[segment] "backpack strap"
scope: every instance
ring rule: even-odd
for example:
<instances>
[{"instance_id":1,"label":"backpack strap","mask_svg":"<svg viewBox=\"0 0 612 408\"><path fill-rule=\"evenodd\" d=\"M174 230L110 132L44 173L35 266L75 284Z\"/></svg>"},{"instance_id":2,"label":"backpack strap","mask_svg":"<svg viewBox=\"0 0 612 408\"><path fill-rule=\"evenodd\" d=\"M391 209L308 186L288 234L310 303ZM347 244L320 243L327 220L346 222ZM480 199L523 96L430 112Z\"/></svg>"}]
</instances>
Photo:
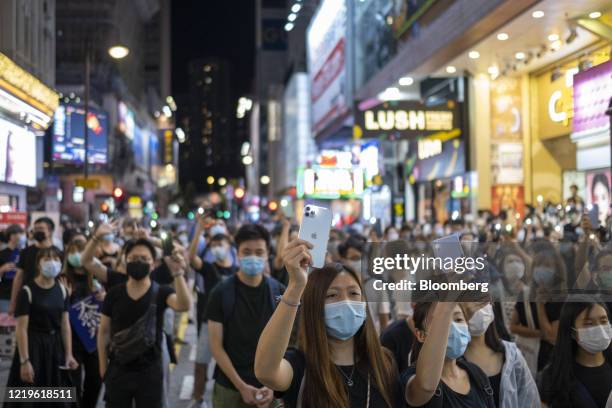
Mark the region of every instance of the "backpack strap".
<instances>
[{"instance_id":1,"label":"backpack strap","mask_svg":"<svg viewBox=\"0 0 612 408\"><path fill-rule=\"evenodd\" d=\"M271 277L265 276L264 277L268 285L269 293L269 299L271 303L272 311L274 311L277 305L280 300L281 294L281 286L279 281Z\"/></svg>"},{"instance_id":2,"label":"backpack strap","mask_svg":"<svg viewBox=\"0 0 612 408\"><path fill-rule=\"evenodd\" d=\"M28 298L28 303L31 304L32 302L32 293L30 287L27 285L23 285L23 289L26 291Z\"/></svg>"},{"instance_id":3,"label":"backpack strap","mask_svg":"<svg viewBox=\"0 0 612 408\"><path fill-rule=\"evenodd\" d=\"M457 362L459 366L467 371L470 378L476 382L478 391L485 400L485 401L493 403L494 401L494 391L490 383L488 378L484 372L478 367L468 362L463 358L459 358Z\"/></svg>"},{"instance_id":4,"label":"backpack strap","mask_svg":"<svg viewBox=\"0 0 612 408\"><path fill-rule=\"evenodd\" d=\"M63 284L59 283L58 283L62 292L63 301L64 300L66 300L67 295L67 291Z\"/></svg>"},{"instance_id":5,"label":"backpack strap","mask_svg":"<svg viewBox=\"0 0 612 408\"><path fill-rule=\"evenodd\" d=\"M236 299L236 286L235 281L236 277L234 275L223 281L218 284L222 285L222 300L223 322L224 326L229 320L233 312Z\"/></svg>"},{"instance_id":6,"label":"backpack strap","mask_svg":"<svg viewBox=\"0 0 612 408\"><path fill-rule=\"evenodd\" d=\"M301 381L300 386L297 397L296 404L296 408L302 408L303 400L303 394L305 386L305 382L306 372L305 370Z\"/></svg>"}]
</instances>

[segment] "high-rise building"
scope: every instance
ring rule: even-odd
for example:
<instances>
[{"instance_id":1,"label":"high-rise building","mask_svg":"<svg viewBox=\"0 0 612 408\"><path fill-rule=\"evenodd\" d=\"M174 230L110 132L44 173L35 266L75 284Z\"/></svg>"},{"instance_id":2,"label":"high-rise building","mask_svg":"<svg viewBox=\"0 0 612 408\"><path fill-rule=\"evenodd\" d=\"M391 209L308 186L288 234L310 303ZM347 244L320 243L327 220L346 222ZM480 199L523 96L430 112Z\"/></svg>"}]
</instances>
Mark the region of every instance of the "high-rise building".
<instances>
[{"instance_id":1,"label":"high-rise building","mask_svg":"<svg viewBox=\"0 0 612 408\"><path fill-rule=\"evenodd\" d=\"M237 99L233 93L231 84L232 68L229 62L220 58L207 58L192 61L189 66L189 84L188 107L184 111L187 120L183 121L187 135L187 141L181 145L181 157L186 160L181 160L181 184L193 182L196 190L201 190L206 185L205 178L210 175L237 178L242 176L242 166L238 165L239 157L240 142L235 131L235 103Z\"/></svg>"}]
</instances>

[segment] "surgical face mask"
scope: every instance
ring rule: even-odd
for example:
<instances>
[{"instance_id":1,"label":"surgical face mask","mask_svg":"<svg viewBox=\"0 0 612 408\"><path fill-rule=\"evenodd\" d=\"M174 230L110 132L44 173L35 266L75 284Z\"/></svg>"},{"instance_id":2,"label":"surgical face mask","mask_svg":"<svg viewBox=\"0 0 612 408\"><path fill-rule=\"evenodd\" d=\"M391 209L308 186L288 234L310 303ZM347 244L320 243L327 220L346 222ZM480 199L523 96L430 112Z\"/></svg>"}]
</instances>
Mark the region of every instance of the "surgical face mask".
<instances>
[{"instance_id":1,"label":"surgical face mask","mask_svg":"<svg viewBox=\"0 0 612 408\"><path fill-rule=\"evenodd\" d=\"M353 269L353 270L359 274L361 273L361 260L349 260L348 262L347 260L347 265Z\"/></svg>"},{"instance_id":2,"label":"surgical face mask","mask_svg":"<svg viewBox=\"0 0 612 408\"><path fill-rule=\"evenodd\" d=\"M399 239L399 234L397 232L393 231L392 231L388 233L387 238L388 241L395 241Z\"/></svg>"},{"instance_id":3,"label":"surgical face mask","mask_svg":"<svg viewBox=\"0 0 612 408\"><path fill-rule=\"evenodd\" d=\"M18 243L18 248L21 249L25 248L27 244L27 237L24 235L20 235Z\"/></svg>"},{"instance_id":4,"label":"surgical face mask","mask_svg":"<svg viewBox=\"0 0 612 408\"><path fill-rule=\"evenodd\" d=\"M523 242L525 238L526 233L524 229L520 229L517 234L517 238L518 242Z\"/></svg>"},{"instance_id":5,"label":"surgical face mask","mask_svg":"<svg viewBox=\"0 0 612 408\"><path fill-rule=\"evenodd\" d=\"M188 236L184 234L182 234L178 236L179 243L180 241L183 246L188 246L189 243Z\"/></svg>"},{"instance_id":6,"label":"surgical face mask","mask_svg":"<svg viewBox=\"0 0 612 408\"><path fill-rule=\"evenodd\" d=\"M460 323L452 322L451 325L447 344L446 353L446 358L455 360L463 355L471 339L469 331L468 325L464 323Z\"/></svg>"},{"instance_id":7,"label":"surgical face mask","mask_svg":"<svg viewBox=\"0 0 612 408\"><path fill-rule=\"evenodd\" d=\"M586 351L593 354L605 350L609 347L612 340L612 328L608 322L608 324L576 329L577 334L577 342Z\"/></svg>"},{"instance_id":8,"label":"surgical face mask","mask_svg":"<svg viewBox=\"0 0 612 408\"><path fill-rule=\"evenodd\" d=\"M598 275L599 277L599 282L601 286L602 287L606 289L612 289L612 272L605 272L607 273L602 273Z\"/></svg>"},{"instance_id":9,"label":"surgical face mask","mask_svg":"<svg viewBox=\"0 0 612 408\"><path fill-rule=\"evenodd\" d=\"M265 267L265 260L263 257L255 256L244 256L246 257L239 258L240 270L248 276L255 276L259 274L262 274Z\"/></svg>"},{"instance_id":10,"label":"surgical face mask","mask_svg":"<svg viewBox=\"0 0 612 408\"><path fill-rule=\"evenodd\" d=\"M366 303L362 301L354 301L346 300L338 302L325 304L324 310L326 331L329 336L341 340L346 340L354 336L364 323L366 316Z\"/></svg>"},{"instance_id":11,"label":"surgical face mask","mask_svg":"<svg viewBox=\"0 0 612 408\"><path fill-rule=\"evenodd\" d=\"M126 263L126 274L136 280L141 280L148 276L150 272L150 265L147 263L139 261L135 261Z\"/></svg>"},{"instance_id":12,"label":"surgical face mask","mask_svg":"<svg viewBox=\"0 0 612 408\"><path fill-rule=\"evenodd\" d=\"M440 237L444 235L444 228L441 226L439 225L434 228L434 235L438 237Z\"/></svg>"},{"instance_id":13,"label":"surgical face mask","mask_svg":"<svg viewBox=\"0 0 612 408\"><path fill-rule=\"evenodd\" d=\"M81 261L81 253L77 252L68 255L67 258L68 263L73 267L78 268L82 266Z\"/></svg>"},{"instance_id":14,"label":"surgical face mask","mask_svg":"<svg viewBox=\"0 0 612 408\"><path fill-rule=\"evenodd\" d=\"M41 272L45 277L53 279L58 276L61 270L62 265L60 261L56 260L50 260L46 261L43 261L40 266L41 266Z\"/></svg>"},{"instance_id":15,"label":"surgical face mask","mask_svg":"<svg viewBox=\"0 0 612 408\"><path fill-rule=\"evenodd\" d=\"M494 320L494 314L493 309L491 304L490 304L478 310L471 318L468 323L469 332L471 336L481 336L485 333L489 326Z\"/></svg>"},{"instance_id":16,"label":"surgical face mask","mask_svg":"<svg viewBox=\"0 0 612 408\"><path fill-rule=\"evenodd\" d=\"M517 262L513 261L508 263L504 269L505 274L507 279L517 279L515 280L521 279L524 275L525 269L525 265L521 262Z\"/></svg>"},{"instance_id":17,"label":"surgical face mask","mask_svg":"<svg viewBox=\"0 0 612 408\"><path fill-rule=\"evenodd\" d=\"M102 236L102 240L110 242L114 241L115 237L114 234L110 233Z\"/></svg>"},{"instance_id":18,"label":"surgical face mask","mask_svg":"<svg viewBox=\"0 0 612 408\"><path fill-rule=\"evenodd\" d=\"M555 276L555 272L554 268L545 266L539 267L534 267L534 279L538 285L543 286L551 286L554 281Z\"/></svg>"},{"instance_id":19,"label":"surgical face mask","mask_svg":"<svg viewBox=\"0 0 612 408\"><path fill-rule=\"evenodd\" d=\"M214 257L216 261L222 261L226 259L228 254L228 253L227 249L223 246L216 246L211 248L211 252Z\"/></svg>"},{"instance_id":20,"label":"surgical face mask","mask_svg":"<svg viewBox=\"0 0 612 408\"><path fill-rule=\"evenodd\" d=\"M226 230L224 226L219 224L214 224L210 229L210 233L211 237L213 237L218 234L226 234Z\"/></svg>"}]
</instances>

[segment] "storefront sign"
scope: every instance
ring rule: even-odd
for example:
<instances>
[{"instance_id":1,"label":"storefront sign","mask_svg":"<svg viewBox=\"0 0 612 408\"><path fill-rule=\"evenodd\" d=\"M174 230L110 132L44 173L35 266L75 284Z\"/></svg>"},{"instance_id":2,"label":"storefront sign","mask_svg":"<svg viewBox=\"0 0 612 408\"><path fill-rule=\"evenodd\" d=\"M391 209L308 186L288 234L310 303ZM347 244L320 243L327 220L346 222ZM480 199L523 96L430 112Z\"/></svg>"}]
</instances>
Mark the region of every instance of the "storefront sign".
<instances>
[{"instance_id":1,"label":"storefront sign","mask_svg":"<svg viewBox=\"0 0 612 408\"><path fill-rule=\"evenodd\" d=\"M298 189L297 193L299 198L314 198L325 199L348 198L360 197L364 189L363 170L359 168L355 168L349 169L345 168L313 166L312 168L298 170Z\"/></svg>"},{"instance_id":2,"label":"storefront sign","mask_svg":"<svg viewBox=\"0 0 612 408\"><path fill-rule=\"evenodd\" d=\"M442 141L438 139L431 140L429 139L422 139L418 141L418 159L422 160L438 155L442 153Z\"/></svg>"},{"instance_id":3,"label":"storefront sign","mask_svg":"<svg viewBox=\"0 0 612 408\"><path fill-rule=\"evenodd\" d=\"M135 116L133 111L128 107L126 103L120 101L118 104L118 130L122 133L130 140L134 139L135 127Z\"/></svg>"},{"instance_id":4,"label":"storefront sign","mask_svg":"<svg viewBox=\"0 0 612 408\"><path fill-rule=\"evenodd\" d=\"M174 160L173 132L171 129L164 129L163 132L163 152L162 156L163 164L173 164Z\"/></svg>"},{"instance_id":5,"label":"storefront sign","mask_svg":"<svg viewBox=\"0 0 612 408\"><path fill-rule=\"evenodd\" d=\"M385 135L394 134L401 138L429 135L438 132L447 132L459 128L459 117L456 103L450 100L447 105L439 107L427 107L417 101L398 101L384 103L376 107L363 111L359 111L356 115L356 126L360 128L363 138L375 138Z\"/></svg>"},{"instance_id":6,"label":"storefront sign","mask_svg":"<svg viewBox=\"0 0 612 408\"><path fill-rule=\"evenodd\" d=\"M413 141L410 145L410 151L406 162L416 161L411 174L410 178L415 181L429 181L451 177L465 173L465 157L464 142L460 139L455 139L441 142L441 152L423 159L419 159L419 142ZM431 140L429 143L436 143Z\"/></svg>"},{"instance_id":7,"label":"storefront sign","mask_svg":"<svg viewBox=\"0 0 612 408\"><path fill-rule=\"evenodd\" d=\"M348 112L348 101L346 71L346 44L347 10L345 0L324 0L312 20L307 32L307 53L311 87L312 114L313 132L316 135L322 131L336 119Z\"/></svg>"},{"instance_id":8,"label":"storefront sign","mask_svg":"<svg viewBox=\"0 0 612 408\"><path fill-rule=\"evenodd\" d=\"M523 184L523 147L522 143L491 143L491 160L492 184Z\"/></svg>"},{"instance_id":9,"label":"storefront sign","mask_svg":"<svg viewBox=\"0 0 612 408\"><path fill-rule=\"evenodd\" d=\"M36 136L29 129L24 126L19 126L7 120L0 118L0 182L4 182L32 187L36 186Z\"/></svg>"},{"instance_id":10,"label":"storefront sign","mask_svg":"<svg viewBox=\"0 0 612 408\"><path fill-rule=\"evenodd\" d=\"M27 224L27 212L0 212L0 227L5 227L14 224L20 225L21 227L26 228Z\"/></svg>"},{"instance_id":11,"label":"storefront sign","mask_svg":"<svg viewBox=\"0 0 612 408\"><path fill-rule=\"evenodd\" d=\"M573 88L574 92L573 107L574 116L573 121L573 133L572 137L579 137L581 134L603 132L609 137L610 119L606 114L612 95L612 61L607 62L591 68L574 76Z\"/></svg>"},{"instance_id":12,"label":"storefront sign","mask_svg":"<svg viewBox=\"0 0 612 408\"><path fill-rule=\"evenodd\" d=\"M19 66L4 54L0 53L0 88L3 89L16 96L23 101L38 109L50 118L59 105L59 94L48 87L37 78Z\"/></svg>"}]
</instances>

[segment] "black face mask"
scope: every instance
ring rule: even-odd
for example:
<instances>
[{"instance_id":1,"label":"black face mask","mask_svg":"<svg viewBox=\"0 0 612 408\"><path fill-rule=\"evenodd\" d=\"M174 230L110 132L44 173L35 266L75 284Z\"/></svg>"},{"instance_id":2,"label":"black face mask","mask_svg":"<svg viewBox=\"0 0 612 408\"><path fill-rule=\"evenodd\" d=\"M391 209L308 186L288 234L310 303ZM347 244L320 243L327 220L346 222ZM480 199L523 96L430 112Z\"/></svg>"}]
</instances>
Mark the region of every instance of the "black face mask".
<instances>
[{"instance_id":1,"label":"black face mask","mask_svg":"<svg viewBox=\"0 0 612 408\"><path fill-rule=\"evenodd\" d=\"M127 275L131 277L136 280L141 280L148 276L150 272L150 264L138 261L133 262L127 262L126 269Z\"/></svg>"},{"instance_id":2,"label":"black face mask","mask_svg":"<svg viewBox=\"0 0 612 408\"><path fill-rule=\"evenodd\" d=\"M41 242L45 240L46 238L46 236L45 232L41 231L36 231L33 233L33 237L37 242Z\"/></svg>"}]
</instances>

